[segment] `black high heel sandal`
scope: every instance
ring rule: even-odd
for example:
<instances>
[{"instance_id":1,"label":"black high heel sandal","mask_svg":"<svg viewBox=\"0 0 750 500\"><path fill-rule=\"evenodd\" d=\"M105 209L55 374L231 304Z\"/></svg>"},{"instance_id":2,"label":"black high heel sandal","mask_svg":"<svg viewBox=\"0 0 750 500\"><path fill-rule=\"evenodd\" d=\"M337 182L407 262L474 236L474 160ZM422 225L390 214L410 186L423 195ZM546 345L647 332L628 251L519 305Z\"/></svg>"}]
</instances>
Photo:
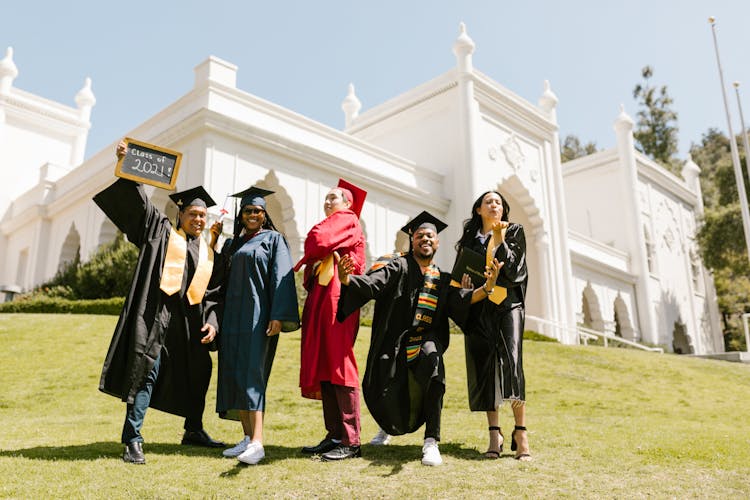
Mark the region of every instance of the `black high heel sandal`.
<instances>
[{"instance_id":1,"label":"black high heel sandal","mask_svg":"<svg viewBox=\"0 0 750 500\"><path fill-rule=\"evenodd\" d=\"M495 459L500 458L500 456L503 451L504 440L504 436L499 426L489 426L488 429L490 432L496 430L499 434L502 440L499 446L499 451L493 450L487 450L484 454L486 458L491 459Z\"/></svg>"},{"instance_id":2,"label":"black high heel sandal","mask_svg":"<svg viewBox=\"0 0 750 500\"><path fill-rule=\"evenodd\" d=\"M511 451L516 451L518 447L515 437L515 431L527 431L527 428L524 426L515 425L514 430L511 435ZM526 461L531 460L531 455L528 453L521 453L513 457L517 460Z\"/></svg>"}]
</instances>

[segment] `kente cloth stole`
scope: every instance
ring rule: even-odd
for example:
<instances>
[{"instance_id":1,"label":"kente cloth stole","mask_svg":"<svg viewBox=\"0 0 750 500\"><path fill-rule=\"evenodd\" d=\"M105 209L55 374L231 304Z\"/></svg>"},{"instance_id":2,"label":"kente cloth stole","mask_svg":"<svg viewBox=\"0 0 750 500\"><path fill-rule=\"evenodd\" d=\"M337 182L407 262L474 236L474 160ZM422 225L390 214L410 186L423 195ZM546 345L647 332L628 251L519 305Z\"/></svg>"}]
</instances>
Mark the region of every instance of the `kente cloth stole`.
<instances>
[{"instance_id":1,"label":"kente cloth stole","mask_svg":"<svg viewBox=\"0 0 750 500\"><path fill-rule=\"evenodd\" d=\"M492 302L496 304L500 304L507 296L507 290L506 288L495 285L493 293L488 296L488 299ZM490 266L494 259L494 253L493 251L495 246L494 231L490 237L488 243L486 253L486 266Z\"/></svg>"},{"instance_id":2,"label":"kente cloth stole","mask_svg":"<svg viewBox=\"0 0 750 500\"><path fill-rule=\"evenodd\" d=\"M440 282L440 271L433 263L424 271L424 281L418 297L417 306L412 326L414 329L414 333L409 335L406 347L407 362L411 362L418 358L424 337L421 332L428 330L432 327L433 315L437 307L438 297L437 295Z\"/></svg>"},{"instance_id":3,"label":"kente cloth stole","mask_svg":"<svg viewBox=\"0 0 750 500\"><path fill-rule=\"evenodd\" d=\"M160 289L169 297L180 290L187 256L187 242L185 232L181 229L177 230L171 228L160 284ZM212 273L214 258L214 252L203 239L199 237L199 257L195 272L186 294L191 305L197 304L201 302L206 291Z\"/></svg>"},{"instance_id":4,"label":"kente cloth stole","mask_svg":"<svg viewBox=\"0 0 750 500\"><path fill-rule=\"evenodd\" d=\"M396 253L386 254L380 257L374 262L369 271L374 271L383 267L384 267L392 260L406 255L406 252L398 252Z\"/></svg>"}]
</instances>

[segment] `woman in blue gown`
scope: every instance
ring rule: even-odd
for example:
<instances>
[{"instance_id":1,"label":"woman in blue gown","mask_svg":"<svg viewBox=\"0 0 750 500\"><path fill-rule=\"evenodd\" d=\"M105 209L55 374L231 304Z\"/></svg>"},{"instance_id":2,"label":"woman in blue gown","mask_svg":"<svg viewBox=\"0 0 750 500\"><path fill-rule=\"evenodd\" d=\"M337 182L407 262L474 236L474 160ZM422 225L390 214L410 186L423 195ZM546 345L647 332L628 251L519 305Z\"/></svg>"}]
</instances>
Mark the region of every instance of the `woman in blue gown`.
<instances>
[{"instance_id":1,"label":"woman in blue gown","mask_svg":"<svg viewBox=\"0 0 750 500\"><path fill-rule=\"evenodd\" d=\"M224 451L224 456L237 458L244 463L255 464L265 457L263 446L263 416L266 401L265 393L278 341L279 331L289 332L299 328L299 315L291 255L285 238L275 228L266 211L265 197L273 192L253 187L234 196L241 197L240 212L235 219L234 238L225 241L218 261L225 267L224 297L225 301L219 345L219 358L217 400L217 411L222 418L240 419L245 437L235 446ZM221 231L217 223L211 230L215 235Z\"/></svg>"}]
</instances>

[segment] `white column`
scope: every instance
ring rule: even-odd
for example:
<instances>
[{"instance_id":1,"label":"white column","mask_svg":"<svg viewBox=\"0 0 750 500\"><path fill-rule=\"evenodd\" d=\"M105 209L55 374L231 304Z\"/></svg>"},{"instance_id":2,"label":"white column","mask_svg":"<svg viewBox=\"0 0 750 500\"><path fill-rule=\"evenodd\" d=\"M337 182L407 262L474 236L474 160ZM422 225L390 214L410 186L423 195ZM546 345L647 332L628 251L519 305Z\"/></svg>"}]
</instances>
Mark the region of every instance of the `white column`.
<instances>
[{"instance_id":1,"label":"white column","mask_svg":"<svg viewBox=\"0 0 750 500\"><path fill-rule=\"evenodd\" d=\"M575 310L576 296L573 281L572 268L568 243L568 234L567 215L561 161L559 132L556 128L549 142L548 175L543 176L547 181L549 215L547 223L550 232L554 232L551 248L554 260L549 275L553 277L553 287L555 291L550 298L556 306L553 316L549 318L562 324L569 329L563 331L561 341L565 343L576 343L576 334L569 330L576 327ZM556 108L558 101L556 95L552 92L549 81L545 81L543 93L539 100L539 107L547 113L550 121L557 124Z\"/></svg>"},{"instance_id":2,"label":"white column","mask_svg":"<svg viewBox=\"0 0 750 500\"><path fill-rule=\"evenodd\" d=\"M448 195L452 200L448 220L450 236L444 239L448 241L456 241L460 236L464 220L475 198L483 190L477 185L476 176L477 163L476 158L476 123L478 112L474 94L474 88L472 54L475 47L474 43L467 34L465 24L460 23L460 34L453 46L453 51L456 57L457 67L458 126L460 155L460 162L453 170L451 186L446 190Z\"/></svg>"},{"instance_id":3,"label":"white column","mask_svg":"<svg viewBox=\"0 0 750 500\"><path fill-rule=\"evenodd\" d=\"M96 102L96 99L91 88L91 78L87 77L85 80L84 85L75 96L75 101L77 105L80 119L86 125L78 132L71 155L70 164L73 167L80 165L84 159L88 133L90 126L90 118L92 109Z\"/></svg>"},{"instance_id":4,"label":"white column","mask_svg":"<svg viewBox=\"0 0 750 500\"><path fill-rule=\"evenodd\" d=\"M349 128L353 122L358 116L361 109L362 105L355 93L355 89L353 83L350 83L348 87L348 94L342 102L341 107L345 114L345 128Z\"/></svg>"},{"instance_id":5,"label":"white column","mask_svg":"<svg viewBox=\"0 0 750 500\"><path fill-rule=\"evenodd\" d=\"M636 302L638 306L638 321L643 341L654 343L660 343L659 332L649 286L650 276L647 260L645 242L643 232L643 220L640 206L637 195L638 180L633 133L634 122L624 111L622 104L620 113L615 121L614 126L617 137L617 146L625 205L624 209L629 217L631 223L622 229L628 232L626 240L632 242L630 248L631 262L633 273L639 277L635 285L636 293Z\"/></svg>"}]
</instances>

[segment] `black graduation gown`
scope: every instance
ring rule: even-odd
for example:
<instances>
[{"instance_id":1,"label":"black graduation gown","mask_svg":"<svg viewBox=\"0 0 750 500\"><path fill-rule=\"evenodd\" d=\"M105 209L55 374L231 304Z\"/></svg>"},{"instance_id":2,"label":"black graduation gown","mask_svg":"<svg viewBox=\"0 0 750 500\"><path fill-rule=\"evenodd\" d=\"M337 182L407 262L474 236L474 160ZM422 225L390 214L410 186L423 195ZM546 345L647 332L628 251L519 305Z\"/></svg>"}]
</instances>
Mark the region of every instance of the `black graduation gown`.
<instances>
[{"instance_id":1,"label":"black graduation gown","mask_svg":"<svg viewBox=\"0 0 750 500\"><path fill-rule=\"evenodd\" d=\"M175 415L201 417L212 369L209 346L199 342L205 333L199 331L205 323L210 323L218 330L217 311L219 304L220 273L215 268L202 303L190 305L185 294L197 262L197 241L189 242L184 276L181 290L170 297L160 291L160 280L172 223L148 200L141 184L119 178L115 183L94 197L94 201L140 251L131 286L112 338L103 366L99 389L132 404L136 393L142 386L157 357L161 354L159 375L152 394L150 406Z\"/></svg>"},{"instance_id":2,"label":"black graduation gown","mask_svg":"<svg viewBox=\"0 0 750 500\"><path fill-rule=\"evenodd\" d=\"M511 223L507 230L504 243L496 250L495 257L504 264L498 275L497 285L505 287L508 293L507 298L499 305L485 299L472 305L468 319L462 329L465 335L466 359L469 406L472 411L493 411L505 400L525 401L525 381L522 363L522 346L525 312L525 299L528 276L526 261L526 245L523 227L519 224ZM486 253L486 245L476 237L468 247L482 254Z\"/></svg>"},{"instance_id":3,"label":"black graduation gown","mask_svg":"<svg viewBox=\"0 0 750 500\"><path fill-rule=\"evenodd\" d=\"M426 383L446 384L442 356L448 347L450 339L448 317L462 325L469 308L472 291L449 286L451 274L441 272L437 307L433 315L432 329L424 332L425 340L433 340L438 352L440 369L429 381L412 372L407 365L405 345L412 328L418 297L424 281L419 265L410 254L392 260L386 266L359 276L350 276L349 286L343 286L339 300L337 319L340 321L370 300L375 299L371 339L362 387L366 404L373 417L383 430L392 435L399 435L415 431L426 421L422 405L423 401L418 395L426 392Z\"/></svg>"}]
</instances>

